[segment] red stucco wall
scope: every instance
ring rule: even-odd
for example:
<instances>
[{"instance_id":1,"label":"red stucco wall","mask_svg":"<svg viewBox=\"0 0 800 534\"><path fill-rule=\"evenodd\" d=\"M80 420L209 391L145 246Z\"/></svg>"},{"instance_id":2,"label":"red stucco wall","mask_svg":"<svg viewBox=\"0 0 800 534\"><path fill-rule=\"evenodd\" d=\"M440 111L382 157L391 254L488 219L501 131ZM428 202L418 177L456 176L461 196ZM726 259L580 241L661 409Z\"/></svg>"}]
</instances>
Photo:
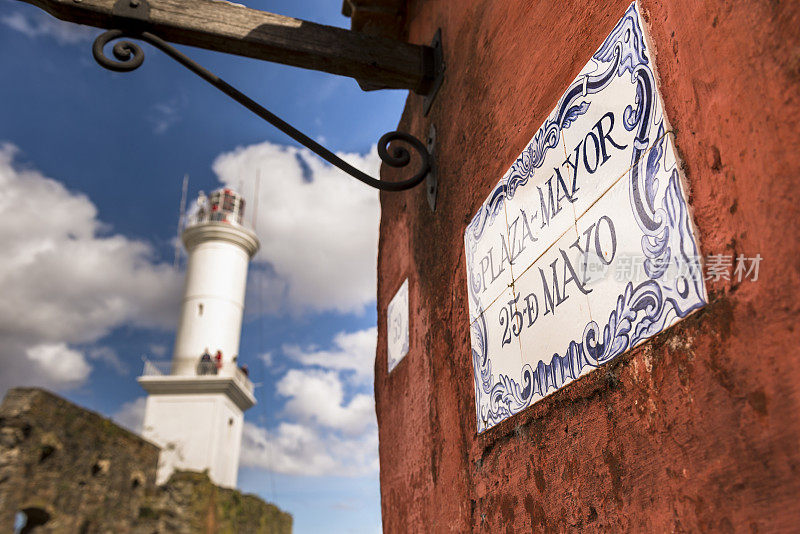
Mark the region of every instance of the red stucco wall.
<instances>
[{"instance_id":1,"label":"red stucco wall","mask_svg":"<svg viewBox=\"0 0 800 534\"><path fill-rule=\"evenodd\" d=\"M539 127L564 90L626 10L628 2L585 0L418 0L409 3L405 28L411 42L428 43L437 27L442 27L447 67L446 80L428 117L422 117L422 98L411 94L399 127L424 139L432 122L438 131L439 206L431 214L423 190L383 194L379 257L378 326L375 390L380 439L382 512L385 532L623 531L798 532L800 522L800 363L797 328L800 275L800 3L793 1L716 2L692 0L642 0L640 5L654 44L660 88L683 162L703 254L763 255L759 281L709 283L709 305L676 326L479 436L476 429L463 243L463 230L489 191ZM386 373L386 306L406 276L410 281L410 352L390 375ZM392 169L383 169L384 179L399 177Z\"/></svg>"}]
</instances>

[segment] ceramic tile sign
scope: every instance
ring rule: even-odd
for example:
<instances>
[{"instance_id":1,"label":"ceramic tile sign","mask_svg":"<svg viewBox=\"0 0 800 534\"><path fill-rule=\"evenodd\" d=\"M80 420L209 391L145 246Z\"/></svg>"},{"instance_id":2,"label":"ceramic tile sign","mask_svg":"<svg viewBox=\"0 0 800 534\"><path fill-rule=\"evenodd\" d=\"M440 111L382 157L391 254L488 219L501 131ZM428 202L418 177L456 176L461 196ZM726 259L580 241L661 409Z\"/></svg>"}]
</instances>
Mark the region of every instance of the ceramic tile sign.
<instances>
[{"instance_id":1,"label":"ceramic tile sign","mask_svg":"<svg viewBox=\"0 0 800 534\"><path fill-rule=\"evenodd\" d=\"M408 279L406 279L400 287L390 302L387 309L387 340L388 348L387 352L388 366L388 372L391 372L404 356L408 353L409 345L409 309L408 286Z\"/></svg>"},{"instance_id":2,"label":"ceramic tile sign","mask_svg":"<svg viewBox=\"0 0 800 534\"><path fill-rule=\"evenodd\" d=\"M698 258L698 245L683 189L673 143L657 89L652 56L637 7L634 3L560 98L558 104L483 203L464 233L478 432L482 432L676 323L706 303L706 291Z\"/></svg>"}]
</instances>

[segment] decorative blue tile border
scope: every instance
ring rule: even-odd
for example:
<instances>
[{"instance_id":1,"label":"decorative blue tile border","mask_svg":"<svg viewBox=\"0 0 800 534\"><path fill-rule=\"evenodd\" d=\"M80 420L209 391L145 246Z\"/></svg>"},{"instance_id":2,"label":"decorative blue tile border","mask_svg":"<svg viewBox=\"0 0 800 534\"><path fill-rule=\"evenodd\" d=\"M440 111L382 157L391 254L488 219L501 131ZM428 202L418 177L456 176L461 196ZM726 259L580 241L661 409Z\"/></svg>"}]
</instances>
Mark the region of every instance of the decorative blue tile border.
<instances>
[{"instance_id":1,"label":"decorative blue tile border","mask_svg":"<svg viewBox=\"0 0 800 534\"><path fill-rule=\"evenodd\" d=\"M660 101L637 7L634 2L593 57L596 68L578 77L567 89L553 112L490 194L464 232L470 306L475 310L471 326L477 425L479 433L517 413L576 378L607 362L706 304L706 294L701 270L697 261L698 251L676 164L664 168L664 151L670 149L663 117L655 112ZM484 311L492 302L481 302L484 281L475 255L486 229L502 214L504 203L509 201L527 184L535 169L542 167L548 152L559 146L562 133L591 108L591 95L601 94L612 81L620 78L635 86L635 101L625 108L622 121L625 131L634 132L629 171L621 180L627 180L630 208L641 232L641 249L646 280L629 282L611 310L586 324L581 337L570 342L563 350L532 365L523 361L519 374L493 373L492 356L487 339L488 329ZM655 205L659 181L668 178L661 206ZM680 267L680 276L664 276L670 264Z\"/></svg>"}]
</instances>

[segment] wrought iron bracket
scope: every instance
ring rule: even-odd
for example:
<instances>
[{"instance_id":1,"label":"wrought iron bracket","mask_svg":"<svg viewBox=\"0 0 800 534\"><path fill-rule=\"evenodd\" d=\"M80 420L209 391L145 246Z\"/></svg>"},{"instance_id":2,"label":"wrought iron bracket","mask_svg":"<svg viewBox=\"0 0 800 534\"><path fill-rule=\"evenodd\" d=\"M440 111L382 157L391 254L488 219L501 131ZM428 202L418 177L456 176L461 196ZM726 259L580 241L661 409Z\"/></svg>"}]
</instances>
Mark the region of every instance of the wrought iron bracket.
<instances>
[{"instance_id":1,"label":"wrought iron bracket","mask_svg":"<svg viewBox=\"0 0 800 534\"><path fill-rule=\"evenodd\" d=\"M435 126L431 123L427 140L427 148L430 159L430 168L426 178L426 190L427 198L431 211L435 212L438 190L438 178L435 158L436 158L435 148L436 144L436 131Z\"/></svg>"},{"instance_id":2,"label":"wrought iron bracket","mask_svg":"<svg viewBox=\"0 0 800 534\"><path fill-rule=\"evenodd\" d=\"M104 68L118 72L129 72L141 66L144 60L144 52L138 44L127 40L119 40L113 46L113 59L105 55L105 46L111 41L126 38L144 41L159 49L246 108L325 160L363 183L382 191L401 191L413 188L427 178L428 199L432 209L435 205L436 181L432 156L435 140L429 136L427 145L408 133L395 131L384 134L378 142L378 154L383 163L396 168L407 167L414 159L418 159L418 169L414 175L401 181L384 181L370 176L352 166L335 154L272 113L237 89L204 68L160 38L146 30L149 26L149 5L147 0L117 0L112 13L120 24L120 29L108 30L96 38L92 48L94 59ZM390 152L389 145L396 141L402 142L405 146L395 144ZM413 158L406 146L411 148L418 158Z\"/></svg>"},{"instance_id":3,"label":"wrought iron bracket","mask_svg":"<svg viewBox=\"0 0 800 534\"><path fill-rule=\"evenodd\" d=\"M431 46L433 50L433 71L435 75L429 90L425 96L423 102L423 111L425 116L427 116L444 78L445 65L443 51L441 32L441 27L435 33Z\"/></svg>"}]
</instances>

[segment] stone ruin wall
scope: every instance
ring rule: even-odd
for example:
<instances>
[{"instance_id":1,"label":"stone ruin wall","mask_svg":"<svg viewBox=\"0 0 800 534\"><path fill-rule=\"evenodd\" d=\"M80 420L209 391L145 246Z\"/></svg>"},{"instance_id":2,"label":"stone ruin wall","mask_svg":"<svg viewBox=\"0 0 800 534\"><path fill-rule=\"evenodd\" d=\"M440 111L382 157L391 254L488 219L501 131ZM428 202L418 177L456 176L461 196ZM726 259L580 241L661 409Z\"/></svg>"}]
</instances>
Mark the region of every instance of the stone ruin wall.
<instances>
[{"instance_id":1,"label":"stone ruin wall","mask_svg":"<svg viewBox=\"0 0 800 534\"><path fill-rule=\"evenodd\" d=\"M41 389L19 388L9 391L0 408L0 531L11 533L19 511L27 515L28 525L22 532L41 533L218 533L253 532L273 534L289 534L292 528L292 516L254 496L215 486L205 473L176 472L164 486L155 486L159 448L107 419Z\"/></svg>"}]
</instances>

